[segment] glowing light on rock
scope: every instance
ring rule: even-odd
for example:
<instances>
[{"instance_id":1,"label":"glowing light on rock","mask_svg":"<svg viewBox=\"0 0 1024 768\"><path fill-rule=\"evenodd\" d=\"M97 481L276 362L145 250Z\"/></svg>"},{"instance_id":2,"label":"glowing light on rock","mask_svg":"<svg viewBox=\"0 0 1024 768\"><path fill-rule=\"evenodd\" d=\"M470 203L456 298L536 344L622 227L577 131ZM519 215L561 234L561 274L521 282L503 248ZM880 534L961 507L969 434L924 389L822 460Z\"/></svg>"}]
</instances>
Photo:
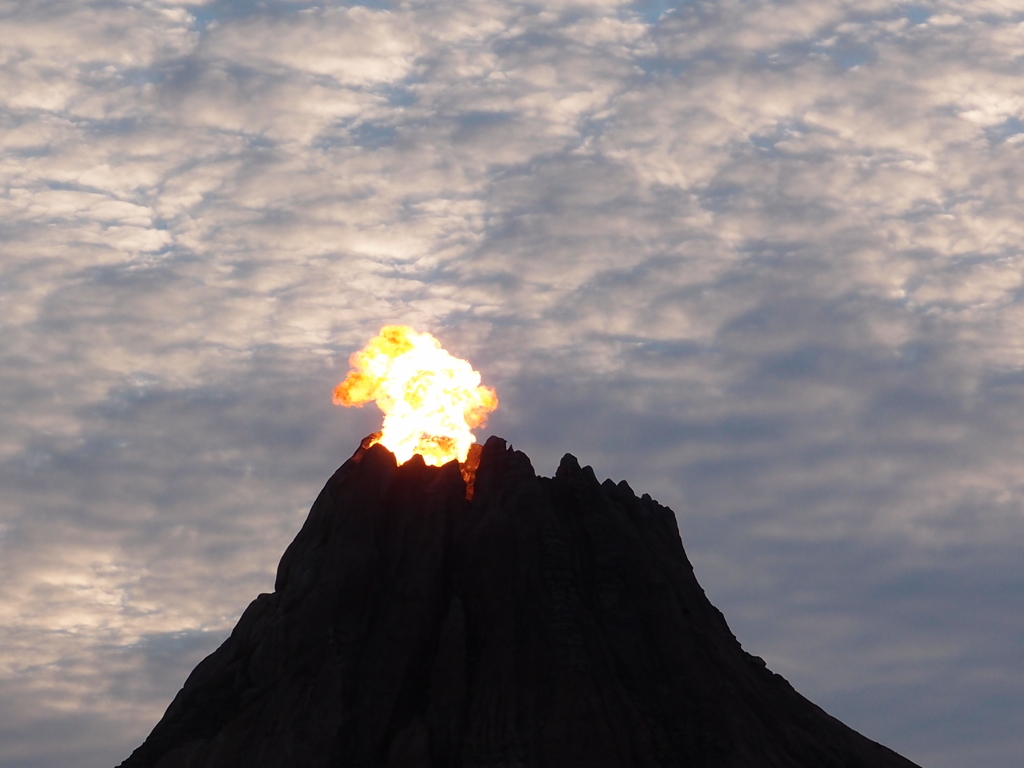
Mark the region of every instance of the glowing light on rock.
<instances>
[{"instance_id":1,"label":"glowing light on rock","mask_svg":"<svg viewBox=\"0 0 1024 768\"><path fill-rule=\"evenodd\" d=\"M419 453L428 465L440 466L454 459L465 463L471 445L477 441L471 430L485 424L487 416L499 403L493 388L481 385L481 376L468 362L451 356L431 334L417 332L409 326L384 326L384 328L349 360L352 369L334 391L333 403L345 406L359 406L374 401L385 415L379 441L393 453L400 465Z\"/></svg>"}]
</instances>

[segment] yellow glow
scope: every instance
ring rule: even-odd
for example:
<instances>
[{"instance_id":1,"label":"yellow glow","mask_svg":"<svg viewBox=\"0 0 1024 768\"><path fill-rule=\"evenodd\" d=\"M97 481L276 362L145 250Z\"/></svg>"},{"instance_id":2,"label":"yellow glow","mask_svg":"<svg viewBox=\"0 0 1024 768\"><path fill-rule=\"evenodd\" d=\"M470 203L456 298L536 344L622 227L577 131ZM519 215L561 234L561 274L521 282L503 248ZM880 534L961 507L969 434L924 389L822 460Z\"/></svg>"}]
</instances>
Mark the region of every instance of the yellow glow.
<instances>
[{"instance_id":1,"label":"yellow glow","mask_svg":"<svg viewBox=\"0 0 1024 768\"><path fill-rule=\"evenodd\" d=\"M351 372L334 390L333 403L345 406L359 406L374 400L385 416L379 441L393 453L400 465L416 454L420 454L428 465L440 466L454 459L465 462L470 446L477 441L471 430L484 424L488 414L498 406L498 400L494 389L480 384L481 376L468 362L451 356L430 333L418 333L409 326L385 326L365 347L350 358Z\"/></svg>"}]
</instances>

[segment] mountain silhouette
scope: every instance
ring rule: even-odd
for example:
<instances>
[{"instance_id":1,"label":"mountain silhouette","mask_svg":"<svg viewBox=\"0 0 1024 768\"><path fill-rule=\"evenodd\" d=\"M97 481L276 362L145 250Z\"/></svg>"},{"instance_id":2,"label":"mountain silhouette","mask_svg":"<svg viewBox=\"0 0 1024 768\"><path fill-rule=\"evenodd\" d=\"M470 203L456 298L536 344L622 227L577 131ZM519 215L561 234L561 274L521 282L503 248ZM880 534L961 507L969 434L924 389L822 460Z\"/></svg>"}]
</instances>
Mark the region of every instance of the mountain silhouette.
<instances>
[{"instance_id":1,"label":"mountain silhouette","mask_svg":"<svg viewBox=\"0 0 1024 768\"><path fill-rule=\"evenodd\" d=\"M914 768L914 764L852 730L804 698L760 659L745 652L698 584L683 548L673 512L645 495L638 498L626 483L601 482L567 453L553 478L537 477L528 457L493 436L463 464L427 467L418 455L400 467L387 449L368 438L327 483L278 567L275 591L253 600L224 644L197 666L150 735L120 768Z\"/></svg>"}]
</instances>

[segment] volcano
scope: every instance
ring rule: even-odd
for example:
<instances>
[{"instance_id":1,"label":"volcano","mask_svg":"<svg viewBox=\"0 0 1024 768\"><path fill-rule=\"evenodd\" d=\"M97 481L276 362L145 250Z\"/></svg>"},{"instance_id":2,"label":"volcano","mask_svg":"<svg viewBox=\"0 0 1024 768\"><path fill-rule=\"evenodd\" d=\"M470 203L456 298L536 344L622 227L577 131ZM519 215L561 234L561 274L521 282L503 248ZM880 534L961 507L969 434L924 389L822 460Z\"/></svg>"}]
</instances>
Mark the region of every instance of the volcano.
<instances>
[{"instance_id":1,"label":"volcano","mask_svg":"<svg viewBox=\"0 0 1024 768\"><path fill-rule=\"evenodd\" d=\"M914 764L847 727L801 696L759 658L746 653L700 588L683 548L674 514L645 494L638 498L625 482L600 481L567 453L553 478L538 477L528 457L493 436L462 465L427 466L418 455L400 466L386 448L367 439L327 483L279 565L274 592L253 600L224 644L197 666L150 735L120 768L914 768Z\"/></svg>"}]
</instances>

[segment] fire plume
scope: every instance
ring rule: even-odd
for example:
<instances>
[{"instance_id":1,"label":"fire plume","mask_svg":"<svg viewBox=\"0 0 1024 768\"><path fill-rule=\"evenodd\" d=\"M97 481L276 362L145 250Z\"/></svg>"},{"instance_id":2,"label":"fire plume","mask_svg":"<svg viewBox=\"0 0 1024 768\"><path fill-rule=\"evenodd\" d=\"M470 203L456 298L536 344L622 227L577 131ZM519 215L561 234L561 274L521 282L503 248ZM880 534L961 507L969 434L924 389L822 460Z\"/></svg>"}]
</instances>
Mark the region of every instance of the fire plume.
<instances>
[{"instance_id":1,"label":"fire plume","mask_svg":"<svg viewBox=\"0 0 1024 768\"><path fill-rule=\"evenodd\" d=\"M345 406L360 406L373 400L384 414L383 426L378 441L395 454L398 464L406 463L414 454L420 454L428 465L440 466L454 459L465 463L470 447L477 441L471 430L484 424L488 415L499 403L493 388L481 385L481 376L468 362L451 356L431 334L416 332L412 327L391 325L385 327L349 360L352 369L334 391L333 403Z\"/></svg>"}]
</instances>

